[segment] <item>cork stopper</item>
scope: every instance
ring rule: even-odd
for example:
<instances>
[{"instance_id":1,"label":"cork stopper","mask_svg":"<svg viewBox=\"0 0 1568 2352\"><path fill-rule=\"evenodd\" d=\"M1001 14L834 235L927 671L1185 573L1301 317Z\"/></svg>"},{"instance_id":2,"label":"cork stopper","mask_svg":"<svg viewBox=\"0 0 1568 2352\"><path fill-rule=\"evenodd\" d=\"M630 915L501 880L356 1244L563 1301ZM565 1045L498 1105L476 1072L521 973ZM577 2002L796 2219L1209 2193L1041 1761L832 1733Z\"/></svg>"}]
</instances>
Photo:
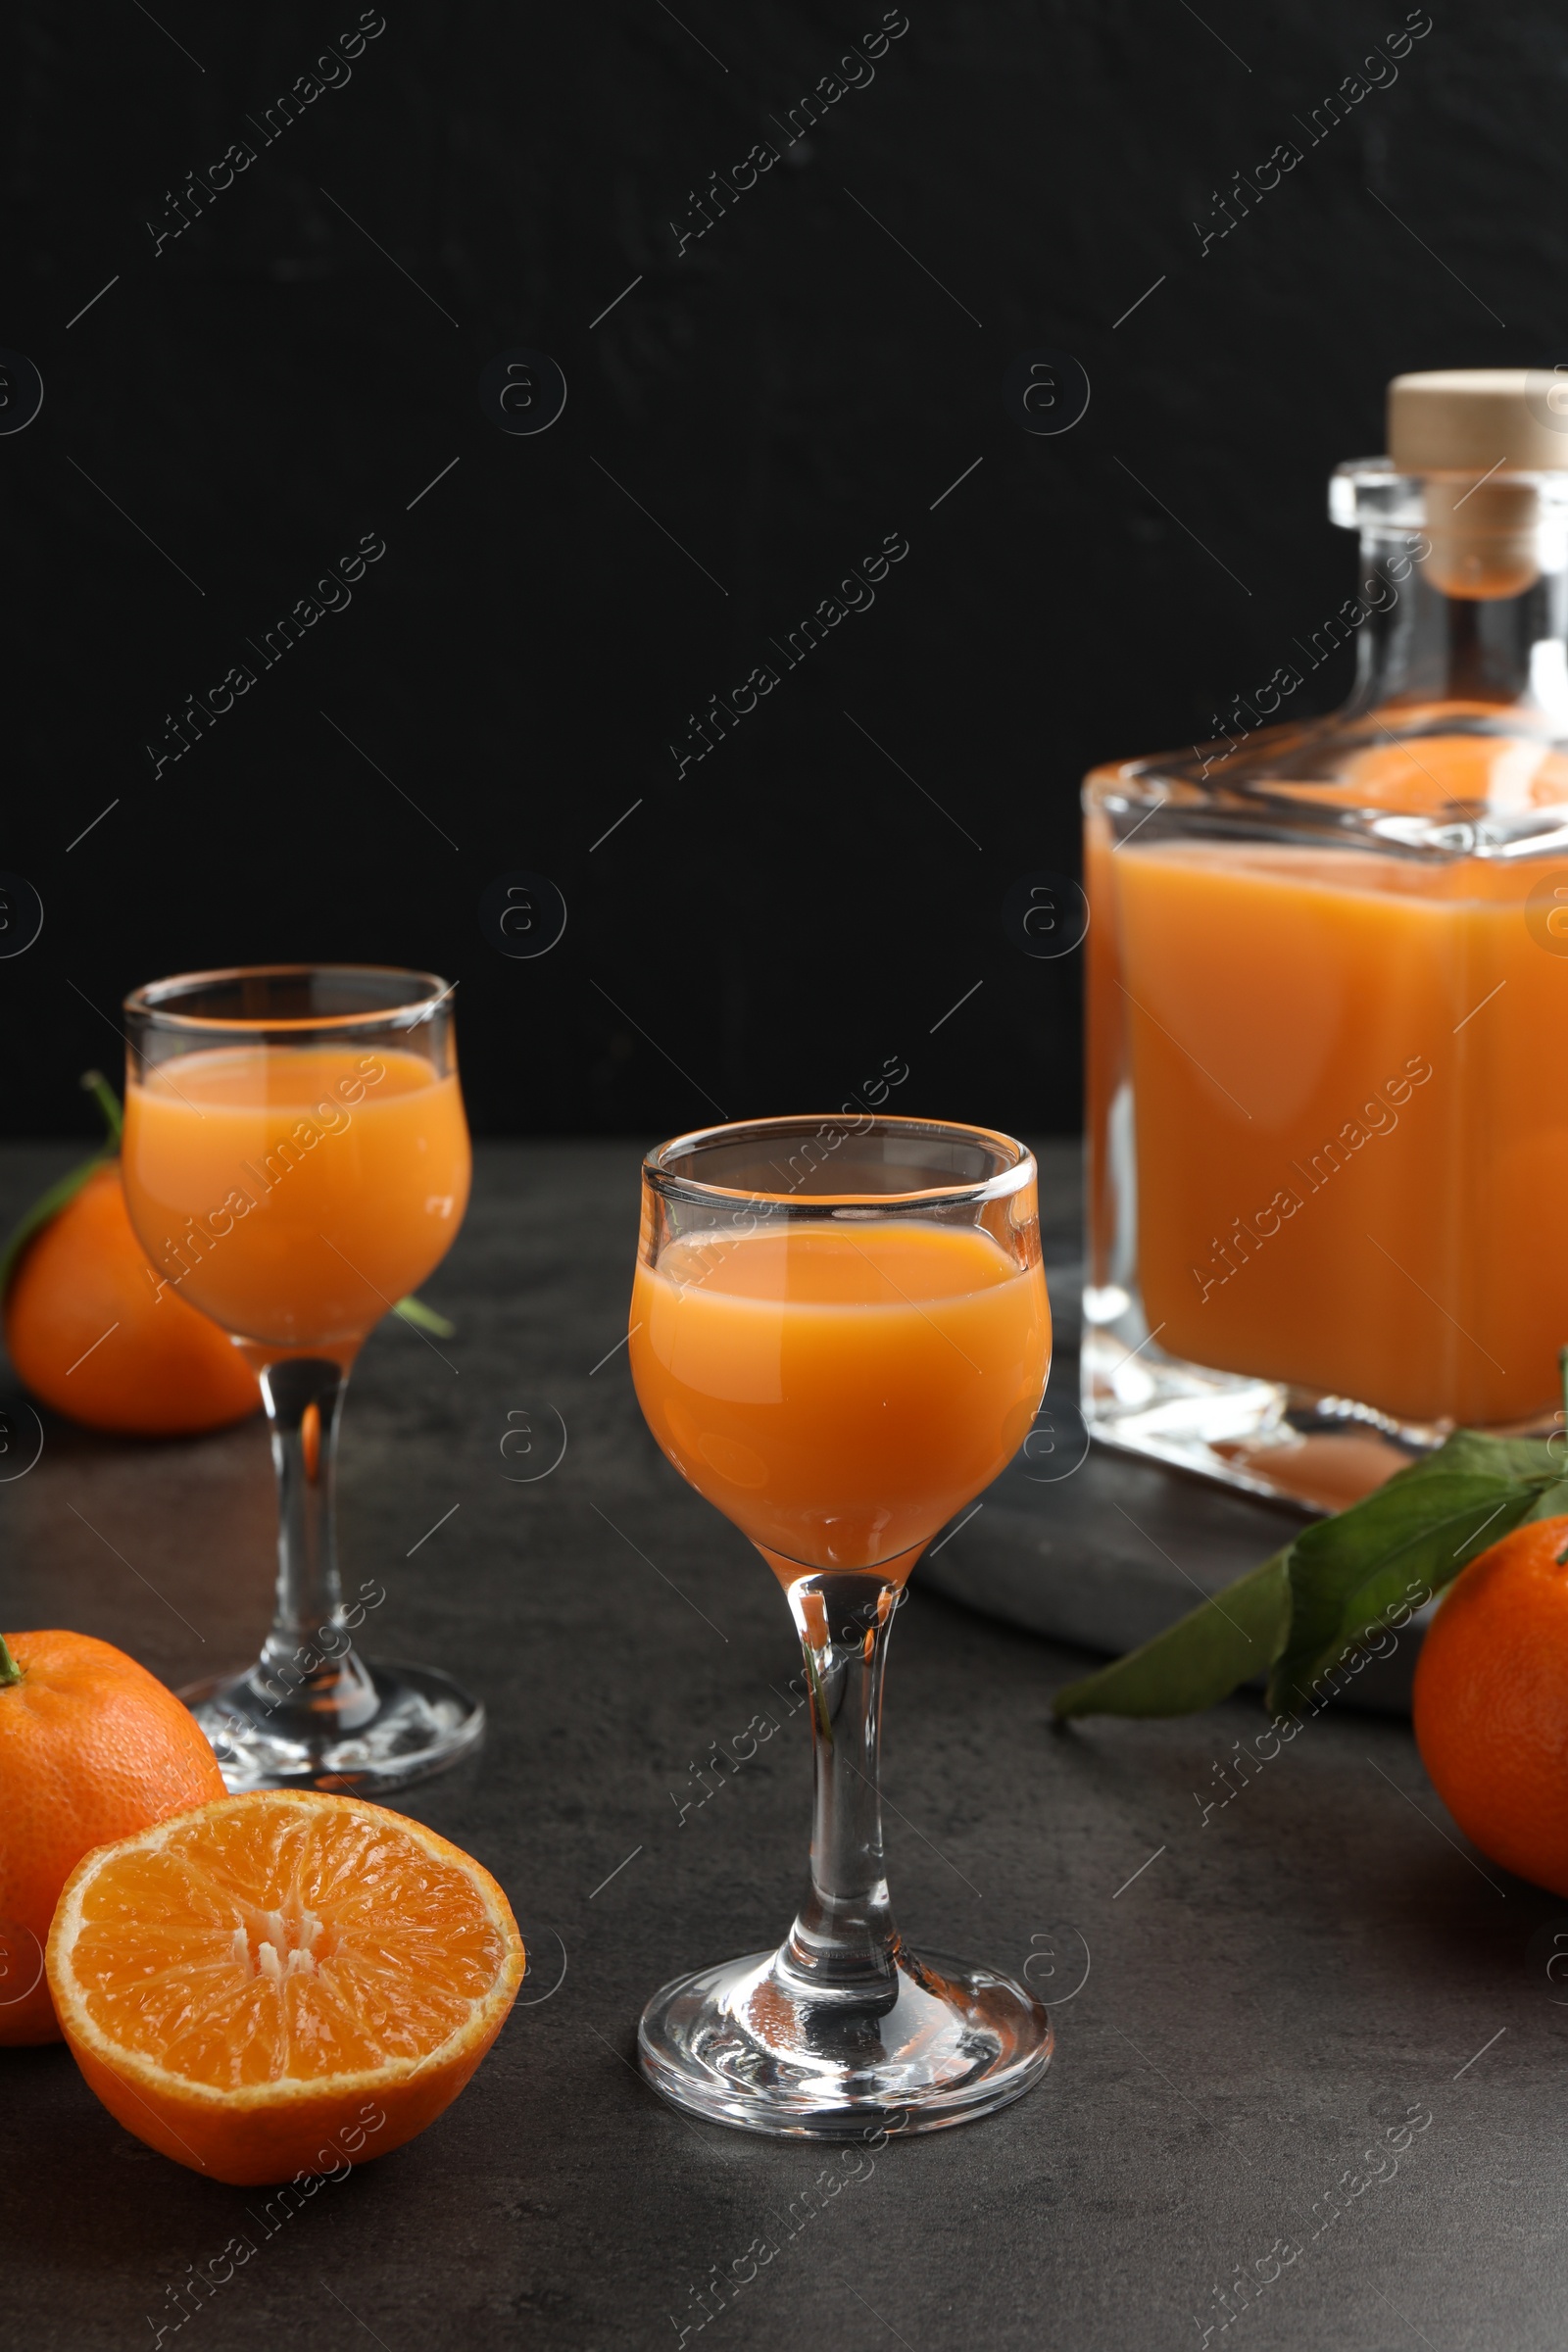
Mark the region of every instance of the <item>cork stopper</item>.
<instances>
[{"instance_id":1,"label":"cork stopper","mask_svg":"<svg viewBox=\"0 0 1568 2352\"><path fill-rule=\"evenodd\" d=\"M1426 524L1432 552L1425 568L1433 583L1449 596L1492 599L1521 594L1539 577L1539 499L1534 484L1508 479L1509 475L1568 471L1568 378L1543 368L1439 370L1396 376L1388 390L1389 453L1396 471L1426 477Z\"/></svg>"}]
</instances>

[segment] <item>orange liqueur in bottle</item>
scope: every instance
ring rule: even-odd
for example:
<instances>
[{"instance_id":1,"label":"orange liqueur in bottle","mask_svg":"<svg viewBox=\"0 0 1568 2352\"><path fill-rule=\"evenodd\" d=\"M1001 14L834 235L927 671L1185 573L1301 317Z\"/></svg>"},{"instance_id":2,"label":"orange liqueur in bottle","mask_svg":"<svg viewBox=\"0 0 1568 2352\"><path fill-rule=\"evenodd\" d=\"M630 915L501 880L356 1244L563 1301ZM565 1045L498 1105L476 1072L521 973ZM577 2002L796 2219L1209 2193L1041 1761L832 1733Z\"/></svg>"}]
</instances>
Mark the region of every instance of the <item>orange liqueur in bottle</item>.
<instances>
[{"instance_id":1,"label":"orange liqueur in bottle","mask_svg":"<svg viewBox=\"0 0 1568 2352\"><path fill-rule=\"evenodd\" d=\"M1358 679L1347 707L1325 721L1233 719L1232 732L1184 756L1097 768L1085 783L1089 976L1087 1065L1091 1233L1083 1366L1086 1416L1100 1437L1228 1480L1338 1506L1458 1424L1517 1431L1550 1424L1568 1317L1568 381L1542 369L1404 375L1389 387L1390 456L1340 467L1330 511L1360 533L1361 574L1332 632L1357 636ZM1274 673L1276 708L1304 682L1301 664Z\"/></svg>"}]
</instances>

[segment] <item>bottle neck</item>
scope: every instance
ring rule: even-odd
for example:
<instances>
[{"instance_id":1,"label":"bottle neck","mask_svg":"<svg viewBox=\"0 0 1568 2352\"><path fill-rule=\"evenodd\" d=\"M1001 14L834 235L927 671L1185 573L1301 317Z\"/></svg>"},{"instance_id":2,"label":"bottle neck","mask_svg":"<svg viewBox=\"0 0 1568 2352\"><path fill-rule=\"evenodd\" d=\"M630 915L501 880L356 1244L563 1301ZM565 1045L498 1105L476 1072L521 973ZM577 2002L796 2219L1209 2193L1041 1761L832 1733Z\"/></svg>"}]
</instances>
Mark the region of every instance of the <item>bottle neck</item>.
<instances>
[{"instance_id":1,"label":"bottle neck","mask_svg":"<svg viewBox=\"0 0 1568 2352\"><path fill-rule=\"evenodd\" d=\"M1465 593L1442 534L1362 529L1356 683L1342 715L1351 719L1394 706L1407 717L1411 706L1463 705L1473 713L1496 711L1535 737L1568 738L1568 568L1495 567L1483 594Z\"/></svg>"}]
</instances>

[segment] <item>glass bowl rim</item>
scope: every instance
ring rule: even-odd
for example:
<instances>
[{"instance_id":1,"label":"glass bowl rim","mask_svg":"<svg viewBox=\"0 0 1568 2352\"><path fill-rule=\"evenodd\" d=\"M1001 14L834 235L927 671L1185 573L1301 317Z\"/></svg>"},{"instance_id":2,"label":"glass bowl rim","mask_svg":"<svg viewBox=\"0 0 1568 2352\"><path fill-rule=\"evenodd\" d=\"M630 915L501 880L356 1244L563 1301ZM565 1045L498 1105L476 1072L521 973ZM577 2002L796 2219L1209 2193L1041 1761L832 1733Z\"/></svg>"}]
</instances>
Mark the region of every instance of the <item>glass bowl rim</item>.
<instances>
[{"instance_id":1,"label":"glass bowl rim","mask_svg":"<svg viewBox=\"0 0 1568 2352\"><path fill-rule=\"evenodd\" d=\"M726 1122L678 1134L647 1152L642 1163L644 1183L663 1198L682 1198L700 1204L729 1205L808 1216L845 1208L879 1210L1006 1199L1025 1189L1037 1176L1037 1162L1030 1149L1012 1136L972 1123L865 1112L855 1117L843 1113L796 1114ZM794 1132L804 1140L835 1126L861 1134L871 1127L920 1137L976 1141L1016 1156L1010 1165L980 1181L920 1188L901 1193L804 1194L790 1191L758 1192L704 1182L663 1166L663 1156L684 1146L695 1151L712 1142Z\"/></svg>"},{"instance_id":2,"label":"glass bowl rim","mask_svg":"<svg viewBox=\"0 0 1568 2352\"><path fill-rule=\"evenodd\" d=\"M214 1036L290 1034L390 1027L411 1029L429 1017L458 986L436 974L405 967L374 964L303 961L222 967L182 972L139 986L123 998L122 1007L127 1016L166 1032ZM394 977L411 984L411 992L402 1002L349 1013L213 1016L177 1012L161 1001L176 992L250 978L301 977L315 974L348 977L361 976Z\"/></svg>"}]
</instances>

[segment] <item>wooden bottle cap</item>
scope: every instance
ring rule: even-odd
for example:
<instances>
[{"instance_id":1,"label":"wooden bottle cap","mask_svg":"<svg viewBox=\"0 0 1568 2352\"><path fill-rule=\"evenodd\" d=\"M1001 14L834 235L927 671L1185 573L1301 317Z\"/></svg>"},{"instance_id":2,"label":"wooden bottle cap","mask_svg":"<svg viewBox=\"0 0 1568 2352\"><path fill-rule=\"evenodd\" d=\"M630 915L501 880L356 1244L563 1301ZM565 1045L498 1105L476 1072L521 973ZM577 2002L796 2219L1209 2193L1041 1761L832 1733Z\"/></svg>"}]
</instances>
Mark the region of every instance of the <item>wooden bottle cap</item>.
<instances>
[{"instance_id":1,"label":"wooden bottle cap","mask_svg":"<svg viewBox=\"0 0 1568 2352\"><path fill-rule=\"evenodd\" d=\"M1541 368L1439 370L1396 376L1388 387L1389 455L1397 472L1426 477L1426 523L1432 551L1426 568L1432 583L1450 596L1491 599L1521 594L1539 577L1539 498L1534 486L1507 477L1568 470L1568 376Z\"/></svg>"},{"instance_id":2,"label":"wooden bottle cap","mask_svg":"<svg viewBox=\"0 0 1568 2352\"><path fill-rule=\"evenodd\" d=\"M1544 368L1440 370L1396 376L1388 387L1388 446L1395 467L1401 473L1454 472L1481 476L1496 470L1531 472L1568 470L1568 373L1558 376Z\"/></svg>"}]
</instances>

